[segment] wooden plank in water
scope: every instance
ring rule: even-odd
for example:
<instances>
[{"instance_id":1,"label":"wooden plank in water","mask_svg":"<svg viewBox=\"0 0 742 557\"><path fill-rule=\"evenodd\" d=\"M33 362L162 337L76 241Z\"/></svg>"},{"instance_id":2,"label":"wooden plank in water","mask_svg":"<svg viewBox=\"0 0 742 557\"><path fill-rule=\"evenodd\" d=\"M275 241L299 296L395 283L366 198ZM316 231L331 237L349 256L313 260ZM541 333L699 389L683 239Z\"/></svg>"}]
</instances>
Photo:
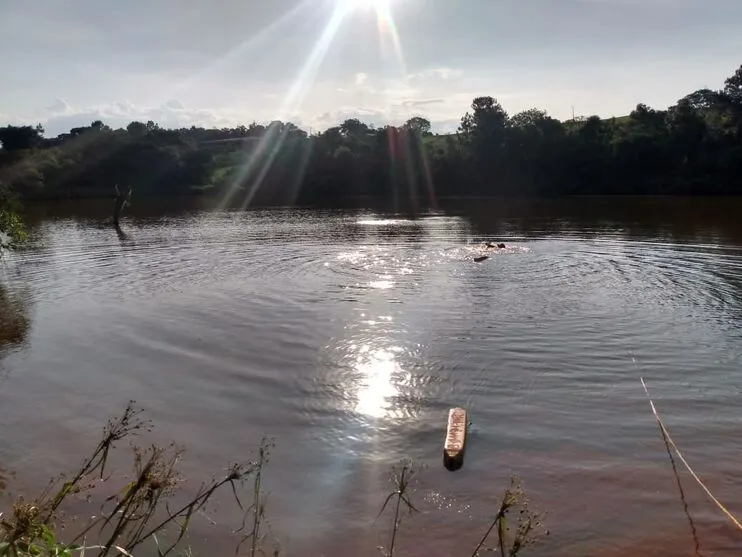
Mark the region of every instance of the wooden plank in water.
<instances>
[{"instance_id":1,"label":"wooden plank in water","mask_svg":"<svg viewBox=\"0 0 742 557\"><path fill-rule=\"evenodd\" d=\"M452 471L457 470L463 465L467 434L467 413L465 409L461 408L452 408L449 412L447 431L444 447L444 453L443 457L444 465L447 469Z\"/></svg>"}]
</instances>

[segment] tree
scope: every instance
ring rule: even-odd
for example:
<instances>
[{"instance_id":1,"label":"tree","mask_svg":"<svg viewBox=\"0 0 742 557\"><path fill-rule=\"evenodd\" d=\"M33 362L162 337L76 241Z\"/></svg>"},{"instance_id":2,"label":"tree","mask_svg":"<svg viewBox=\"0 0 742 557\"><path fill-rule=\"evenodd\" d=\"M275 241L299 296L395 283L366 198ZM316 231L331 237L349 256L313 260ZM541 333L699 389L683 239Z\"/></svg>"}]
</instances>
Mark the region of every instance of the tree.
<instances>
[{"instance_id":1,"label":"tree","mask_svg":"<svg viewBox=\"0 0 742 557\"><path fill-rule=\"evenodd\" d=\"M420 135L429 135L431 132L431 122L424 118L419 116L411 118L404 124L404 128Z\"/></svg>"},{"instance_id":2,"label":"tree","mask_svg":"<svg viewBox=\"0 0 742 557\"><path fill-rule=\"evenodd\" d=\"M487 96L474 98L471 107L472 113L467 112L462 119L459 130L463 145L472 160L474 173L478 182L477 189L484 189L488 183L490 188L497 184L498 193L502 193L509 183L506 146L509 121L508 115L497 100L492 97Z\"/></svg>"},{"instance_id":3,"label":"tree","mask_svg":"<svg viewBox=\"0 0 742 557\"><path fill-rule=\"evenodd\" d=\"M699 111L712 109L720 103L721 97L719 92L708 89L700 89L688 95L683 98L693 109Z\"/></svg>"},{"instance_id":4,"label":"tree","mask_svg":"<svg viewBox=\"0 0 742 557\"><path fill-rule=\"evenodd\" d=\"M726 79L724 89L724 93L734 104L742 104L742 66L736 70L735 74Z\"/></svg>"},{"instance_id":5,"label":"tree","mask_svg":"<svg viewBox=\"0 0 742 557\"><path fill-rule=\"evenodd\" d=\"M514 127L524 129L530 127L538 127L540 123L549 118L545 111L533 108L514 115L511 119L511 125Z\"/></svg>"},{"instance_id":6,"label":"tree","mask_svg":"<svg viewBox=\"0 0 742 557\"><path fill-rule=\"evenodd\" d=\"M496 143L500 143L504 136L504 131L508 124L508 115L496 99L492 97L478 97L473 100L471 107L472 113L467 112L462 119L459 131L472 139L477 140L481 144L486 143L492 145Z\"/></svg>"},{"instance_id":7,"label":"tree","mask_svg":"<svg viewBox=\"0 0 742 557\"><path fill-rule=\"evenodd\" d=\"M127 125L126 129L128 133L137 136L142 136L146 134L148 129L146 124L137 121L133 121Z\"/></svg>"},{"instance_id":8,"label":"tree","mask_svg":"<svg viewBox=\"0 0 742 557\"><path fill-rule=\"evenodd\" d=\"M630 131L635 134L659 136L664 129L665 125L666 115L665 111L658 111L651 108L644 104L640 104L631 112L629 116Z\"/></svg>"},{"instance_id":9,"label":"tree","mask_svg":"<svg viewBox=\"0 0 742 557\"><path fill-rule=\"evenodd\" d=\"M98 132L109 132L113 130L108 126L104 124L101 120L96 120L91 123L90 128L92 130Z\"/></svg>"},{"instance_id":10,"label":"tree","mask_svg":"<svg viewBox=\"0 0 742 557\"><path fill-rule=\"evenodd\" d=\"M543 138L560 138L564 133L564 127L562 123L548 115L546 111L540 110L534 108L524 111L513 116L510 120L510 127L519 131L537 135Z\"/></svg>"},{"instance_id":11,"label":"tree","mask_svg":"<svg viewBox=\"0 0 742 557\"><path fill-rule=\"evenodd\" d=\"M473 100L472 107L475 125L479 127L484 128L488 131L496 130L506 127L508 123L508 116L506 112L498 101L492 97L478 97Z\"/></svg>"},{"instance_id":12,"label":"tree","mask_svg":"<svg viewBox=\"0 0 742 557\"><path fill-rule=\"evenodd\" d=\"M742 66L718 91L703 89L689 93L667 112L640 103L627 117L606 120L596 116L561 123L535 107L510 117L494 96L475 97L456 134L431 136L431 121L418 115L402 125L376 128L352 117L326 131L309 135L291 122L213 127L162 128L154 121L130 123L125 130L113 130L98 120L52 139L44 139L42 127L6 126L0 129L0 180L18 198L109 197L113 183L134 187L139 197L211 193L228 197L239 194L248 203L331 203L346 196L373 196L412 203L434 190L437 195L543 195L632 193L742 193Z\"/></svg>"},{"instance_id":13,"label":"tree","mask_svg":"<svg viewBox=\"0 0 742 557\"><path fill-rule=\"evenodd\" d=\"M687 180L695 174L695 168L701 154L701 147L707 133L707 126L704 120L688 101L680 100L676 105L670 108L667 117L667 124L671 135L674 154L677 162L676 167L681 177Z\"/></svg>"},{"instance_id":14,"label":"tree","mask_svg":"<svg viewBox=\"0 0 742 557\"><path fill-rule=\"evenodd\" d=\"M339 127L341 133L345 138L353 137L358 138L369 135L370 129L368 125L355 118L346 119Z\"/></svg>"},{"instance_id":15,"label":"tree","mask_svg":"<svg viewBox=\"0 0 742 557\"><path fill-rule=\"evenodd\" d=\"M14 126L10 125L0 128L0 144L5 151L14 151L34 148L40 146L43 141L43 137L44 129L40 124L34 127L30 126Z\"/></svg>"}]
</instances>

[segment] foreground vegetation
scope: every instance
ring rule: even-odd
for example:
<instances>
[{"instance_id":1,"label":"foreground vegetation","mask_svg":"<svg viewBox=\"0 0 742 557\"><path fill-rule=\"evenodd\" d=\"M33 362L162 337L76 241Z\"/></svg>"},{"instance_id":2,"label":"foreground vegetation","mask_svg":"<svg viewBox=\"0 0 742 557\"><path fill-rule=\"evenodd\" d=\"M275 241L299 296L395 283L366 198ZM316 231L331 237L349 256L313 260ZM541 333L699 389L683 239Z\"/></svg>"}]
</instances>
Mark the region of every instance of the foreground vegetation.
<instances>
[{"instance_id":1,"label":"foreground vegetation","mask_svg":"<svg viewBox=\"0 0 742 557\"><path fill-rule=\"evenodd\" d=\"M234 531L237 555L279 555L280 551L271 537L265 514L265 498L261 484L272 444L264 439L253 461L231 464L224 476L205 483L184 501L178 492L183 481L176 470L183 451L176 447L143 449L134 447L134 474L124 486L113 486L113 495L104 498L100 492L110 492L113 474L107 474L109 460L118 443L152 427L130 403L120 418L108 422L101 440L76 473L60 478L33 501L17 498L6 515L0 514L0 557L70 557L78 555L132 555L140 551L162 557L173 553L193 555L187 544L187 533L193 521L198 519L214 496L225 491L235 500L235 512L241 515L241 526ZM530 511L519 484L515 480L505 491L481 540L462 554L475 557L491 543L496 544L501 555L515 557L526 547L535 542L542 528L539 517ZM391 520L389 545L382 550L389 557L393 557L403 514L416 511L411 499L412 483L417 471L408 461L392 474L394 488L383 503L380 517L389 506ZM103 500L98 512L86 523L64 524L64 506L71 500L86 500ZM507 519L512 513L516 517L510 530Z\"/></svg>"},{"instance_id":2,"label":"foreground vegetation","mask_svg":"<svg viewBox=\"0 0 742 557\"><path fill-rule=\"evenodd\" d=\"M222 196L225 202L241 205L272 203L329 204L349 196L427 199L437 196L608 194L742 194L742 66L717 90L698 90L685 96L667 110L655 110L641 104L627 117L605 121L596 116L561 122L536 109L510 116L492 96L475 98L470 112L464 115L457 135L432 135L429 121L415 117L400 127L372 128L354 118L314 136L287 122L219 129L163 129L153 122L131 122L126 129L113 130L100 120L53 138L44 138L42 126L7 126L0 129L0 183L23 198L66 198L112 196L114 183L132 187L136 196L208 193Z\"/></svg>"}]
</instances>

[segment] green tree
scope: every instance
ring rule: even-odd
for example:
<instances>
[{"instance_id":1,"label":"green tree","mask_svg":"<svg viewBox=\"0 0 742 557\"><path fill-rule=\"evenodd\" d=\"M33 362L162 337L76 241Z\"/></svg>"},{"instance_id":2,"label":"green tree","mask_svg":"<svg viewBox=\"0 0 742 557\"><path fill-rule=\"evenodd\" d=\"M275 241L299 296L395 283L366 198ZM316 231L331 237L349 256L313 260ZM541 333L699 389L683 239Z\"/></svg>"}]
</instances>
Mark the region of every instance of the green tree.
<instances>
[{"instance_id":1,"label":"green tree","mask_svg":"<svg viewBox=\"0 0 742 557\"><path fill-rule=\"evenodd\" d=\"M684 98L693 109L699 111L712 109L718 105L721 99L721 96L719 92L708 89L700 89L684 97Z\"/></svg>"},{"instance_id":2,"label":"green tree","mask_svg":"<svg viewBox=\"0 0 742 557\"><path fill-rule=\"evenodd\" d=\"M508 175L507 156L506 149L507 129L509 125L509 118L507 113L495 98L487 96L474 98L471 107L471 112L467 112L462 119L459 129L460 137L471 161L472 167L472 173L477 183L471 185L471 189L484 193L505 193L512 182Z\"/></svg>"},{"instance_id":3,"label":"green tree","mask_svg":"<svg viewBox=\"0 0 742 557\"><path fill-rule=\"evenodd\" d=\"M475 97L456 134L433 136L429 120L421 117L410 118L404 125L375 128L353 117L312 136L290 122L253 123L231 127L164 129L154 122L132 122L123 130L113 130L99 120L46 140L41 127L8 125L0 129L0 180L18 198L110 197L113 183L135 187L137 197L211 193L240 196L247 203L304 203L331 204L346 196L379 196L398 202L404 197L413 202L434 189L437 195L539 195L640 193L742 193L742 67L717 90L703 89L690 93L665 112L640 103L627 117L605 120L597 116L562 122L535 108L510 116L493 96Z\"/></svg>"},{"instance_id":4,"label":"green tree","mask_svg":"<svg viewBox=\"0 0 742 557\"><path fill-rule=\"evenodd\" d=\"M347 119L338 127L342 135L347 138L362 138L368 135L371 131L368 125L355 118Z\"/></svg>"},{"instance_id":5,"label":"green tree","mask_svg":"<svg viewBox=\"0 0 742 557\"><path fill-rule=\"evenodd\" d=\"M431 122L424 118L419 116L411 118L405 123L404 128L420 135L427 135L431 133Z\"/></svg>"},{"instance_id":6,"label":"green tree","mask_svg":"<svg viewBox=\"0 0 742 557\"><path fill-rule=\"evenodd\" d=\"M136 121L132 121L132 122L128 124L126 129L128 133L134 136L140 137L146 134L148 130L147 129L147 125L141 122Z\"/></svg>"},{"instance_id":7,"label":"green tree","mask_svg":"<svg viewBox=\"0 0 742 557\"><path fill-rule=\"evenodd\" d=\"M4 151L14 151L30 149L38 147L42 144L44 129L40 124L36 126L14 126L10 125L0 128L0 145Z\"/></svg>"},{"instance_id":8,"label":"green tree","mask_svg":"<svg viewBox=\"0 0 742 557\"><path fill-rule=\"evenodd\" d=\"M733 75L726 79L723 91L726 96L733 102L736 104L742 104L742 66L740 66Z\"/></svg>"}]
</instances>

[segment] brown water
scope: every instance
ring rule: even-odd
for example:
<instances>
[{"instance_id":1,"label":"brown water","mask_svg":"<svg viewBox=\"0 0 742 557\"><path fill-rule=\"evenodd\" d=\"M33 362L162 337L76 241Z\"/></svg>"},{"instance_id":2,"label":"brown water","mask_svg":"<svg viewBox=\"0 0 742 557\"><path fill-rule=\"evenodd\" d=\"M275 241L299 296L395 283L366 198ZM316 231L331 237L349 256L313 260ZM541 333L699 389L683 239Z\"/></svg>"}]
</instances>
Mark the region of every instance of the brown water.
<instances>
[{"instance_id":1,"label":"brown water","mask_svg":"<svg viewBox=\"0 0 742 557\"><path fill-rule=\"evenodd\" d=\"M388 520L374 520L388 490L389 468L405 456L424 466L413 497L422 513L404 520L399 555L470 555L512 473L520 475L534 507L545 512L551 535L526 555L694 555L692 536L667 456L638 377L645 377L672 434L696 469L733 512L742 514L742 391L742 202L731 200L585 199L538 203L503 201L448 202L438 212L407 214L367 209L327 211L279 209L232 212L141 209L125 222L125 239L81 207L52 208L37 216L31 250L8 257L3 270L7 314L21 315L0 336L0 464L15 491L42 488L50 475L75 465L96 439L104 419L135 398L158 426L144 441L175 440L188 448L186 473L204 479L236 459L247 458L265 433L277 442L267 473L269 519L287 555L375 555L388 534ZM681 476L703 555L734 555L742 539L685 474ZM473 421L465 467L454 474L442 469L441 454L447 409L455 404L469 407ZM195 549L232 551L227 498L211 511L216 524L197 523L191 541ZM472 261L484 240L504 241L508 247L480 264Z\"/></svg>"}]
</instances>

